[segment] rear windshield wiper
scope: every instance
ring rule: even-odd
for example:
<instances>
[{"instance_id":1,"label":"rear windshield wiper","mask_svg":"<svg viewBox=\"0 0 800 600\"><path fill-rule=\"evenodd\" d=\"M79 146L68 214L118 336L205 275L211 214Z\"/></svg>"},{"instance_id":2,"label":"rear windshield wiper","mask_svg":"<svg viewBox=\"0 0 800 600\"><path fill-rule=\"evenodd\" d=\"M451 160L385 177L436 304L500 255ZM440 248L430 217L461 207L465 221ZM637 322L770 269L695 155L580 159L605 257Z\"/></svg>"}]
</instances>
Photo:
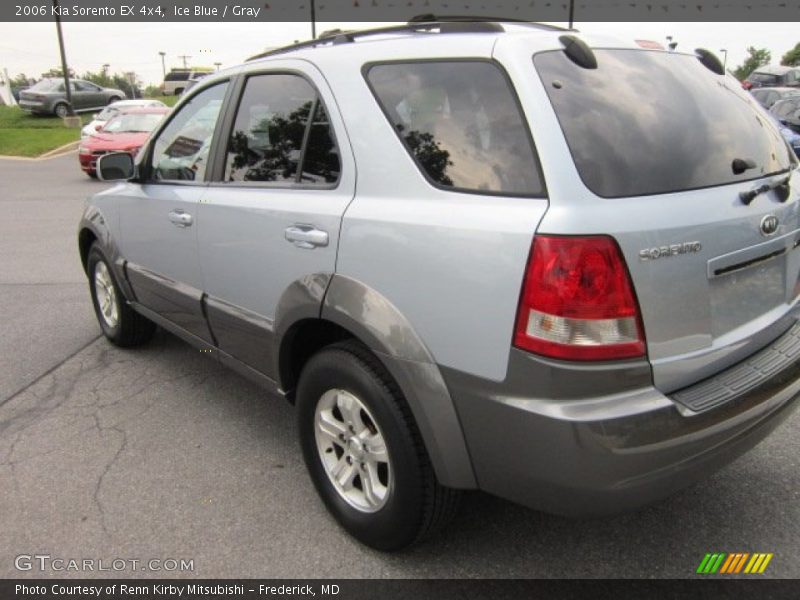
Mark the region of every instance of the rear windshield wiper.
<instances>
[{"instance_id":1,"label":"rear windshield wiper","mask_svg":"<svg viewBox=\"0 0 800 600\"><path fill-rule=\"evenodd\" d=\"M744 205L748 205L758 196L774 189L782 188L782 193L778 199L780 203L785 203L789 196L789 184L791 177L791 173L781 179L772 182L768 184L764 184L756 188L739 194L740 199Z\"/></svg>"}]
</instances>

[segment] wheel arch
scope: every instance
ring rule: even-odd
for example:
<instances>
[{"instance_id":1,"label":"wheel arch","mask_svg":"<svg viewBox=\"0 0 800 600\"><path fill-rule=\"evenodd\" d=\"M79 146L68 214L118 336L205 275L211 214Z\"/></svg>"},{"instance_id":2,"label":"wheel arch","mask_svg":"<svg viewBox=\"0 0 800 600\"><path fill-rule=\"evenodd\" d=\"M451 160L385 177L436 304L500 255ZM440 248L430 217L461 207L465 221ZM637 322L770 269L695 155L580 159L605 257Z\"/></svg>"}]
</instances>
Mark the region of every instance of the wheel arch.
<instances>
[{"instance_id":1,"label":"wheel arch","mask_svg":"<svg viewBox=\"0 0 800 600\"><path fill-rule=\"evenodd\" d=\"M276 317L276 372L280 387L290 400L304 364L316 352L328 345L349 338L358 340L371 350L396 381L408 402L439 481L449 487L469 489L477 486L462 429L451 397L438 367L424 344L408 321L390 301L361 282L340 275L326 277L322 297L311 292L307 281L293 284L283 296L293 298L294 302L281 301ZM288 318L289 305L295 318ZM322 280L317 279L317 290Z\"/></svg>"}]
</instances>

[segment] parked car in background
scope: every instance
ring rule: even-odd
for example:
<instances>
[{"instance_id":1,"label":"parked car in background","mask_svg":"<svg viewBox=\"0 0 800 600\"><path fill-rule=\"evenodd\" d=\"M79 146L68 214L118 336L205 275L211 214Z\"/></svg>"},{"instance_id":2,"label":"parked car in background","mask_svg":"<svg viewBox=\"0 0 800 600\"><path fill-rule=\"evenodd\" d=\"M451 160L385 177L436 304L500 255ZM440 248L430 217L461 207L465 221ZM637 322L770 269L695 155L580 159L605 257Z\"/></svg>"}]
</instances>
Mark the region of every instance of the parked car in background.
<instances>
[{"instance_id":1,"label":"parked car in background","mask_svg":"<svg viewBox=\"0 0 800 600\"><path fill-rule=\"evenodd\" d=\"M68 115L69 108L63 79L51 78L45 78L20 93L19 107L34 114L53 114L62 118ZM82 80L70 80L72 107L75 112L83 112L100 109L111 103L123 100L127 96L122 90L101 87L91 82Z\"/></svg>"},{"instance_id":2,"label":"parked car in background","mask_svg":"<svg viewBox=\"0 0 800 600\"><path fill-rule=\"evenodd\" d=\"M207 75L214 71L211 69L199 69L172 69L166 76L161 86L163 95L174 95L179 96L189 87L194 84L189 84L189 81Z\"/></svg>"},{"instance_id":3,"label":"parked car in background","mask_svg":"<svg viewBox=\"0 0 800 600\"><path fill-rule=\"evenodd\" d=\"M96 162L98 157L113 152L125 152L135 156L150 134L170 110L166 107L132 108L120 113L110 119L98 132L81 142L78 155L81 169L92 178L96 177Z\"/></svg>"},{"instance_id":4,"label":"parked car in background","mask_svg":"<svg viewBox=\"0 0 800 600\"><path fill-rule=\"evenodd\" d=\"M800 88L782 87L768 87L766 88L754 88L751 93L758 102L767 109L769 109L778 101L791 96L800 95Z\"/></svg>"},{"instance_id":5,"label":"parked car in background","mask_svg":"<svg viewBox=\"0 0 800 600\"><path fill-rule=\"evenodd\" d=\"M759 68L750 74L743 82L743 87L747 89L765 87L794 86L800 86L800 67L791 67L779 65L767 65Z\"/></svg>"},{"instance_id":6,"label":"parked car in background","mask_svg":"<svg viewBox=\"0 0 800 600\"><path fill-rule=\"evenodd\" d=\"M771 107L770 112L782 123L787 127L800 134L800 96L792 96L778 102Z\"/></svg>"},{"instance_id":7,"label":"parked car in background","mask_svg":"<svg viewBox=\"0 0 800 600\"><path fill-rule=\"evenodd\" d=\"M766 113L770 120L779 130L786 141L792 148L797 156L800 157L800 134L791 129L777 119L770 111Z\"/></svg>"},{"instance_id":8,"label":"parked car in background","mask_svg":"<svg viewBox=\"0 0 800 600\"><path fill-rule=\"evenodd\" d=\"M133 100L123 100L110 104L101 111L93 116L93 120L83 127L81 134L82 139L86 138L94 134L101 129L104 124L117 115L135 108L158 107L167 107L164 103L158 100L148 99L137 99Z\"/></svg>"},{"instance_id":9,"label":"parked car in background","mask_svg":"<svg viewBox=\"0 0 800 600\"><path fill-rule=\"evenodd\" d=\"M186 86L179 95L182 95L189 91L195 85L210 73L197 73L189 78L186 83Z\"/></svg>"}]
</instances>

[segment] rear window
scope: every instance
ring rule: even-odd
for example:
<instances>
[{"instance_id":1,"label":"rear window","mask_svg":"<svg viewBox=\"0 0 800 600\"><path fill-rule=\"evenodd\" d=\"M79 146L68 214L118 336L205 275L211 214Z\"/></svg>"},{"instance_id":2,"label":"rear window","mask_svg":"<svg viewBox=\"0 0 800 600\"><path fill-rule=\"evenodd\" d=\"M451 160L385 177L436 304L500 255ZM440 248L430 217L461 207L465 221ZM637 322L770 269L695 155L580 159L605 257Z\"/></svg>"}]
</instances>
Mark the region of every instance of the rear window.
<instances>
[{"instance_id":1,"label":"rear window","mask_svg":"<svg viewBox=\"0 0 800 600\"><path fill-rule=\"evenodd\" d=\"M531 140L514 93L507 78L497 65L487 61L425 62L380 64L369 67L367 79L377 99L396 132L427 178L438 187L472 192L514 195L539 196L543 194L543 186Z\"/></svg>"},{"instance_id":2,"label":"rear window","mask_svg":"<svg viewBox=\"0 0 800 600\"><path fill-rule=\"evenodd\" d=\"M750 82L759 83L763 85L776 84L780 81L780 76L773 74L755 72L750 74L747 78Z\"/></svg>"},{"instance_id":3,"label":"rear window","mask_svg":"<svg viewBox=\"0 0 800 600\"><path fill-rule=\"evenodd\" d=\"M37 92L45 92L64 91L64 85L63 80L43 79L24 91Z\"/></svg>"},{"instance_id":4,"label":"rear window","mask_svg":"<svg viewBox=\"0 0 800 600\"><path fill-rule=\"evenodd\" d=\"M165 81L184 81L189 79L190 74L189 70L184 72L171 72L166 75Z\"/></svg>"},{"instance_id":5,"label":"rear window","mask_svg":"<svg viewBox=\"0 0 800 600\"><path fill-rule=\"evenodd\" d=\"M655 51L627 50L596 50L598 69L584 69L571 62L562 51L539 53L533 59L555 110L581 178L594 193L603 197L621 197L666 193L734 183L786 171L794 165L789 149L780 134L754 101L734 78L714 75L693 56ZM736 158L753 160L757 167L738 175L733 174L732 163Z\"/></svg>"}]
</instances>

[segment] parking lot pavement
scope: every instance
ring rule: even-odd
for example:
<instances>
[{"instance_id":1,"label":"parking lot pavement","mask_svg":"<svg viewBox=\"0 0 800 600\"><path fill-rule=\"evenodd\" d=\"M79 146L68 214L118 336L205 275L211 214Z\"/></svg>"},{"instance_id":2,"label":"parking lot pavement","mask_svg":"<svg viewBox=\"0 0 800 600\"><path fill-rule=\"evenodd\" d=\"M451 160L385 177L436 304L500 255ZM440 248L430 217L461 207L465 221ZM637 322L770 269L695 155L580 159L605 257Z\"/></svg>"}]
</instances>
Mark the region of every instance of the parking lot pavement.
<instances>
[{"instance_id":1,"label":"parking lot pavement","mask_svg":"<svg viewBox=\"0 0 800 600\"><path fill-rule=\"evenodd\" d=\"M151 344L135 351L122 351L99 339L73 238L83 196L103 185L84 180L74 155L39 163L0 162L4 193L0 198L0 307L2 318L0 405L0 577L43 576L36 571L21 573L13 568L16 555L38 553L66 559L193 559L193 572L126 571L101 575L233 577L690 577L706 552L774 552L766 577L800 577L800 435L800 415L794 415L760 446L707 481L654 506L632 514L596 520L572 520L537 513L479 493L469 494L455 523L431 542L399 555L383 555L364 548L343 534L327 515L306 476L295 435L293 409L278 398L265 397L259 389L168 334L159 332ZM50 576L80 576L86 573L50 572ZM517 460L511 447L507 459Z\"/></svg>"}]
</instances>

